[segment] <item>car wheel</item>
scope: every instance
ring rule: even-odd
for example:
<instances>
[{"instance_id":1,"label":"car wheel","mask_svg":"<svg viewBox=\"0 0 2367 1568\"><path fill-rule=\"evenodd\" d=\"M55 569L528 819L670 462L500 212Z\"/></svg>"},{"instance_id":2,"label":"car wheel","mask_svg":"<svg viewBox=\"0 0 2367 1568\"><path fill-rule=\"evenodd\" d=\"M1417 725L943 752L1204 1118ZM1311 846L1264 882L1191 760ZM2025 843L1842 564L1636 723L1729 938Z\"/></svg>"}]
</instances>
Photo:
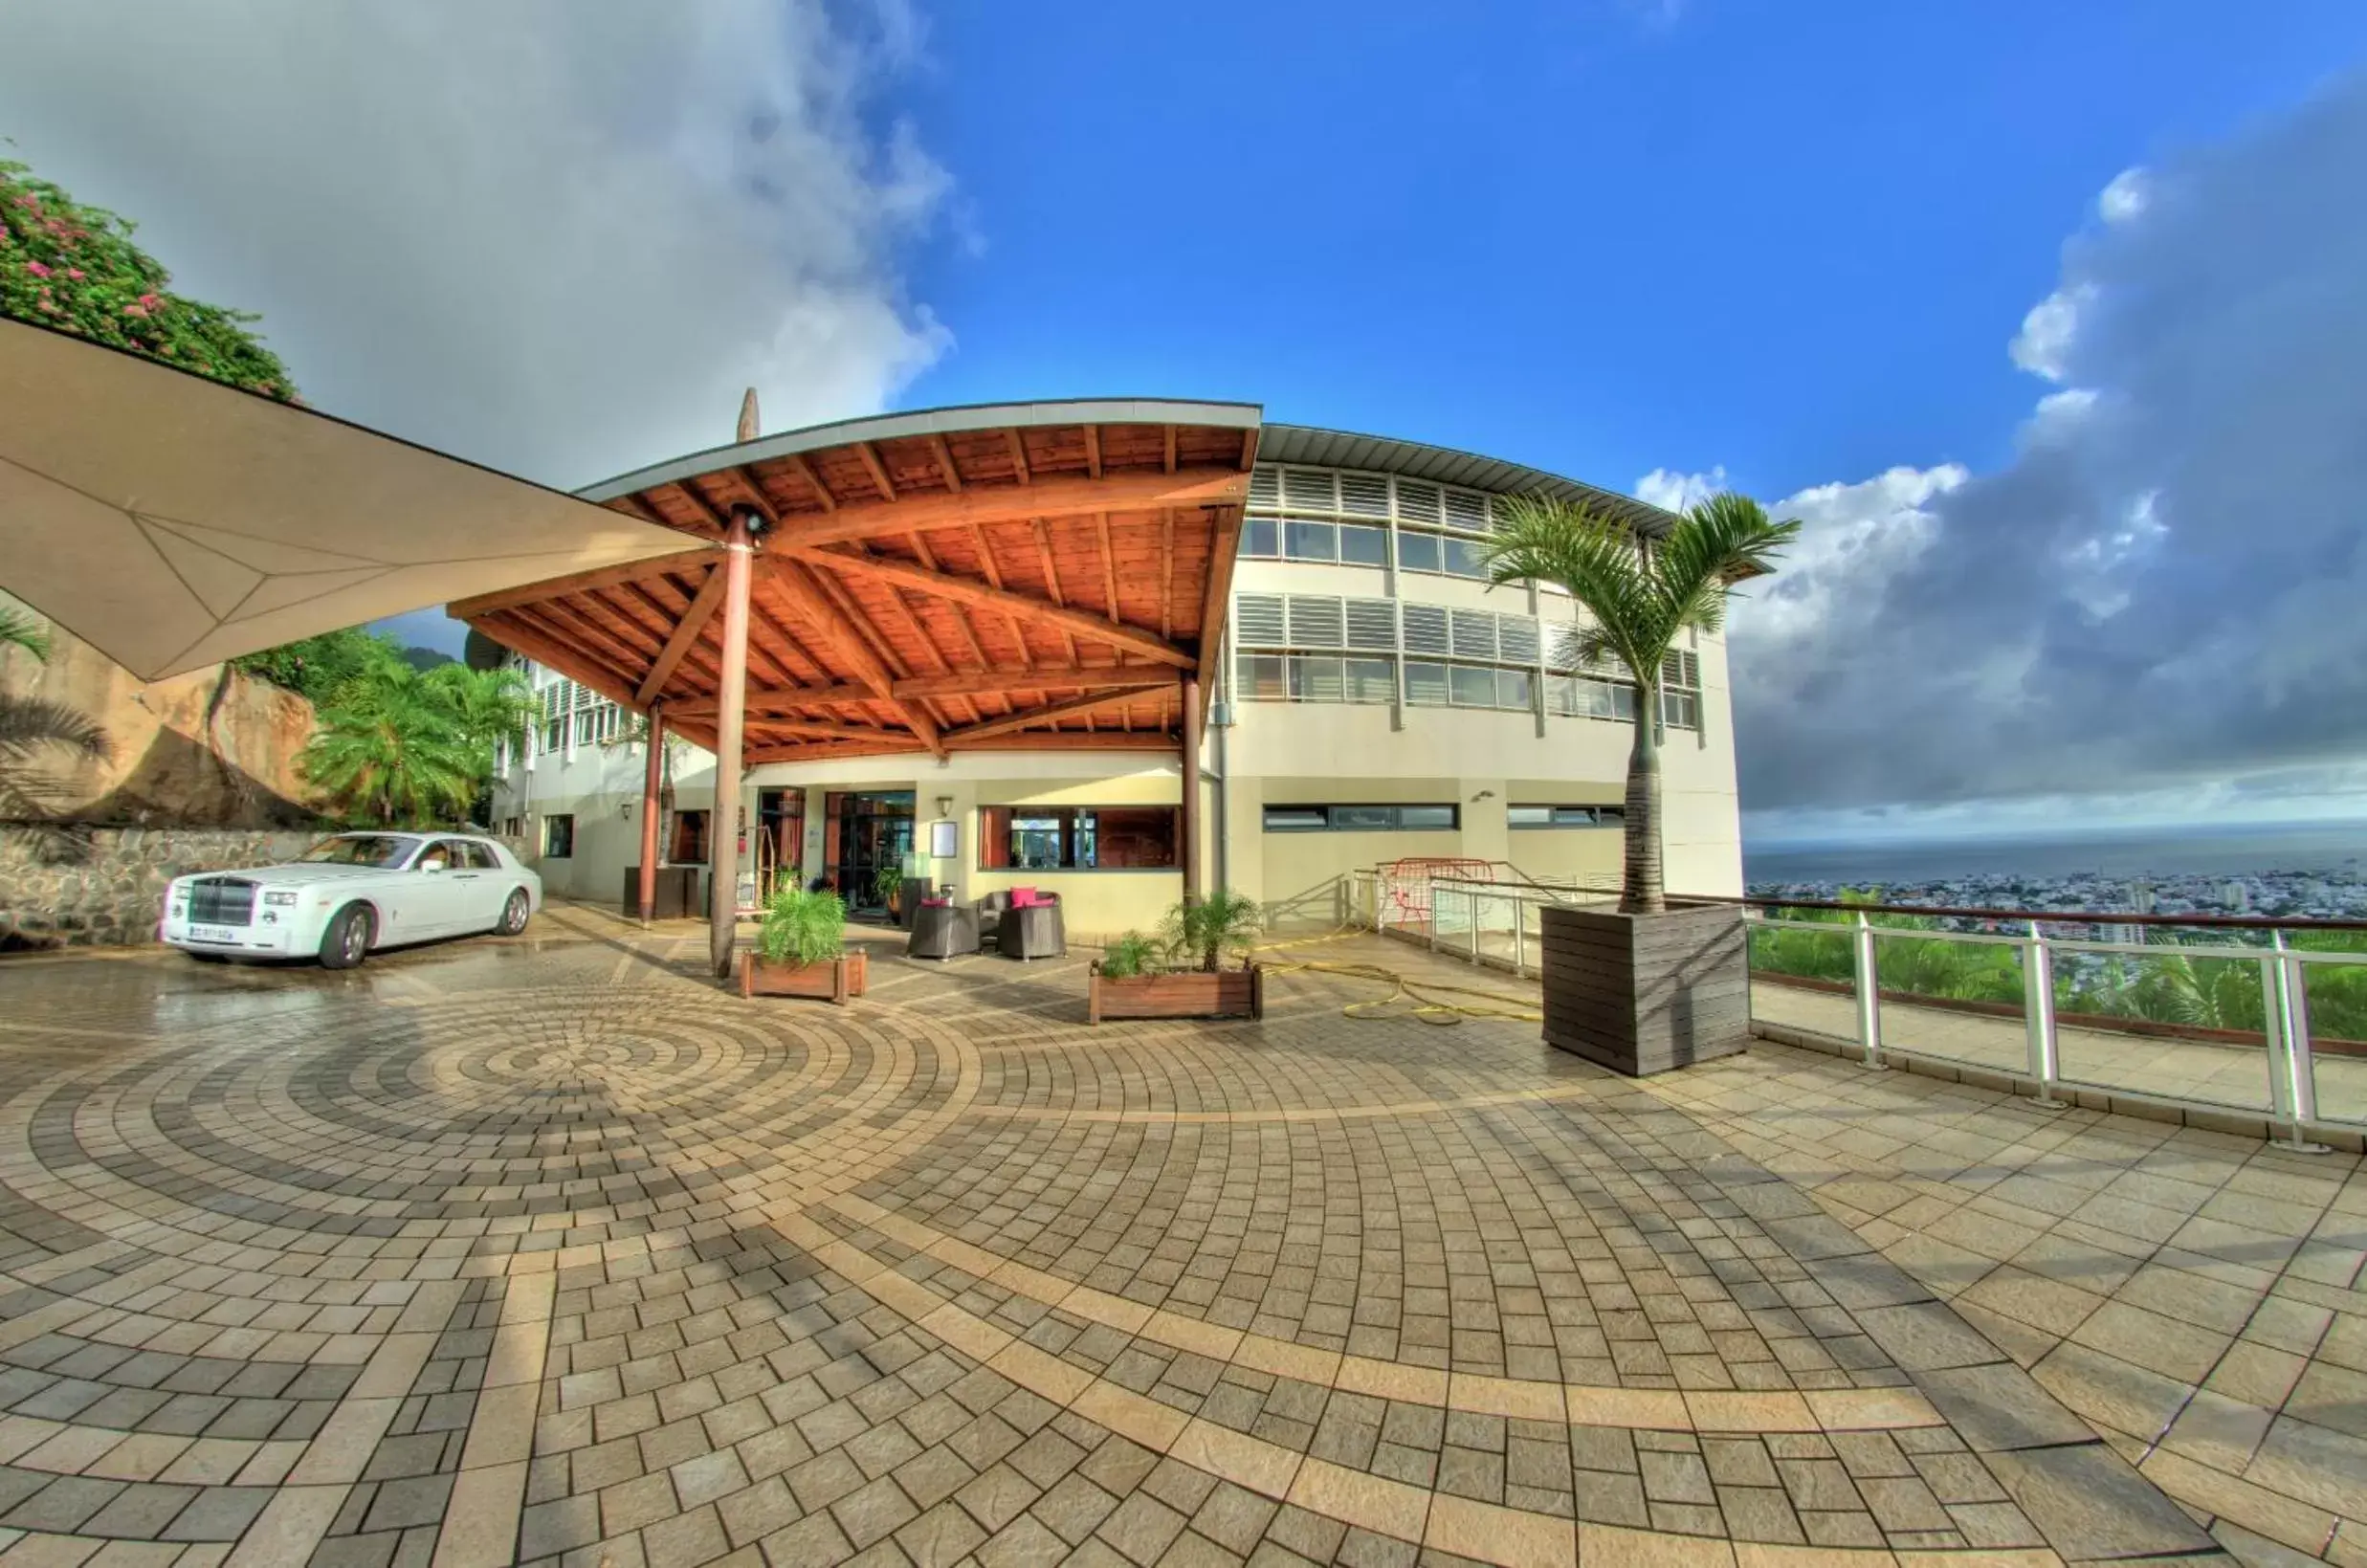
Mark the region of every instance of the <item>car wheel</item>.
<instances>
[{"instance_id":1,"label":"car wheel","mask_svg":"<svg viewBox=\"0 0 2367 1568\"><path fill-rule=\"evenodd\" d=\"M367 952L373 929L373 918L366 905L356 903L345 906L334 916L324 932L319 955L321 966L326 969L346 969L361 963Z\"/></svg>"},{"instance_id":2,"label":"car wheel","mask_svg":"<svg viewBox=\"0 0 2367 1568\"><path fill-rule=\"evenodd\" d=\"M521 934L527 926L531 913L531 901L526 891L522 888L513 892L504 907L502 917L498 929L499 934L512 937Z\"/></svg>"}]
</instances>

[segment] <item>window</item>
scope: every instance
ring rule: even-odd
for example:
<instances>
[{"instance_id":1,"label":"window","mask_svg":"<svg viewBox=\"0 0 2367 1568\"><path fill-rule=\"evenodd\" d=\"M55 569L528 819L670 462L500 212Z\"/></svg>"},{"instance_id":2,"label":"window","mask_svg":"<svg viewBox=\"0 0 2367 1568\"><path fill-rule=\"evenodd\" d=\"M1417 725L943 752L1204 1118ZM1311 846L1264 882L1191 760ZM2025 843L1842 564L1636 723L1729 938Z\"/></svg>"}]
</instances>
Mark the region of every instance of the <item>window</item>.
<instances>
[{"instance_id":1,"label":"window","mask_svg":"<svg viewBox=\"0 0 2367 1568\"><path fill-rule=\"evenodd\" d=\"M503 869L500 859L491 846L478 841L461 841L459 846L461 857L457 864L474 871L499 871Z\"/></svg>"},{"instance_id":2,"label":"window","mask_svg":"<svg viewBox=\"0 0 2367 1568\"><path fill-rule=\"evenodd\" d=\"M1636 711L1636 688L1626 683L1587 677L1557 674L1546 677L1548 712L1561 716L1632 721Z\"/></svg>"},{"instance_id":3,"label":"window","mask_svg":"<svg viewBox=\"0 0 2367 1568\"><path fill-rule=\"evenodd\" d=\"M709 831L710 813L706 810L679 810L675 813L671 844L666 859L676 864L702 864L710 859Z\"/></svg>"},{"instance_id":4,"label":"window","mask_svg":"<svg viewBox=\"0 0 2367 1568\"><path fill-rule=\"evenodd\" d=\"M1334 523L1291 519L1285 522L1284 555L1294 561L1333 562L1338 558L1338 530Z\"/></svg>"},{"instance_id":5,"label":"window","mask_svg":"<svg viewBox=\"0 0 2367 1568\"><path fill-rule=\"evenodd\" d=\"M1243 557L1269 559L1280 556L1278 520L1269 518L1249 518L1245 522L1240 552Z\"/></svg>"},{"instance_id":6,"label":"window","mask_svg":"<svg viewBox=\"0 0 2367 1568\"><path fill-rule=\"evenodd\" d=\"M1267 832L1452 830L1459 826L1459 807L1451 804L1431 805L1403 805L1268 806L1264 808L1263 827Z\"/></svg>"},{"instance_id":7,"label":"window","mask_svg":"<svg viewBox=\"0 0 2367 1568\"><path fill-rule=\"evenodd\" d=\"M1387 659L1350 658L1345 661L1345 700L1351 703L1369 704L1387 704L1396 701L1395 661Z\"/></svg>"},{"instance_id":8,"label":"window","mask_svg":"<svg viewBox=\"0 0 2367 1568\"><path fill-rule=\"evenodd\" d=\"M1670 728L1698 730L1701 726L1700 678L1698 654L1692 651L1672 650L1666 654L1662 672L1661 706L1663 722Z\"/></svg>"},{"instance_id":9,"label":"window","mask_svg":"<svg viewBox=\"0 0 2367 1568\"><path fill-rule=\"evenodd\" d=\"M1178 867L1179 807L1160 806L1117 807L986 806L981 808L980 865L982 870L1171 870Z\"/></svg>"},{"instance_id":10,"label":"window","mask_svg":"<svg viewBox=\"0 0 2367 1568\"><path fill-rule=\"evenodd\" d=\"M1338 559L1343 563L1380 567L1387 564L1387 538L1385 530L1376 527L1342 524L1338 530Z\"/></svg>"},{"instance_id":11,"label":"window","mask_svg":"<svg viewBox=\"0 0 2367 1568\"><path fill-rule=\"evenodd\" d=\"M1287 661L1282 655L1243 653L1237 658L1236 696L1243 700L1286 700L1289 696L1287 681Z\"/></svg>"},{"instance_id":12,"label":"window","mask_svg":"<svg viewBox=\"0 0 2367 1568\"><path fill-rule=\"evenodd\" d=\"M1458 665L1449 667L1450 702L1455 706L1475 707L1492 707L1496 705L1497 692L1493 670L1486 667Z\"/></svg>"},{"instance_id":13,"label":"window","mask_svg":"<svg viewBox=\"0 0 2367 1568\"><path fill-rule=\"evenodd\" d=\"M1482 560L1482 546L1479 541L1450 537L1443 540L1446 572L1450 575L1481 580L1488 579L1489 573Z\"/></svg>"},{"instance_id":14,"label":"window","mask_svg":"<svg viewBox=\"0 0 2367 1568\"><path fill-rule=\"evenodd\" d=\"M1515 829L1532 829L1587 828L1621 825L1624 813L1623 808L1614 806L1584 806L1532 805L1515 805L1507 807L1508 827Z\"/></svg>"},{"instance_id":15,"label":"window","mask_svg":"<svg viewBox=\"0 0 2367 1568\"><path fill-rule=\"evenodd\" d=\"M543 853L545 858L564 859L572 856L574 819L572 814L554 814L544 818Z\"/></svg>"},{"instance_id":16,"label":"window","mask_svg":"<svg viewBox=\"0 0 2367 1568\"><path fill-rule=\"evenodd\" d=\"M1442 541L1437 535L1401 531L1399 538L1400 564L1405 570L1435 573L1443 570Z\"/></svg>"}]
</instances>

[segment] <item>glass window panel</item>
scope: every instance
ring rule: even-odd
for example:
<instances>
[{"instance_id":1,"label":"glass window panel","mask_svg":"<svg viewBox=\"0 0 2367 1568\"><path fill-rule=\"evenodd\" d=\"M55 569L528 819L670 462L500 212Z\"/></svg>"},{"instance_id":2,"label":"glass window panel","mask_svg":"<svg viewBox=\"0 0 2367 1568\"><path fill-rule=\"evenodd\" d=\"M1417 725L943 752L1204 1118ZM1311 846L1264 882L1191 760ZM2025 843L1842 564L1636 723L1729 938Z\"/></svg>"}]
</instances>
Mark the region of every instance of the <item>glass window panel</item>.
<instances>
[{"instance_id":1,"label":"glass window panel","mask_svg":"<svg viewBox=\"0 0 2367 1568\"><path fill-rule=\"evenodd\" d=\"M1177 865L1177 808L1168 806L1098 808L1088 814L1094 832L1089 852L1080 845L1081 862L1105 869L1171 869Z\"/></svg>"},{"instance_id":2,"label":"glass window panel","mask_svg":"<svg viewBox=\"0 0 2367 1568\"><path fill-rule=\"evenodd\" d=\"M1387 562L1387 539L1384 529L1357 525L1341 525L1338 530L1339 560L1344 563L1384 567Z\"/></svg>"},{"instance_id":3,"label":"glass window panel","mask_svg":"<svg viewBox=\"0 0 2367 1568\"><path fill-rule=\"evenodd\" d=\"M1290 560L1330 562L1338 558L1337 525L1331 523L1291 519L1285 523L1285 554Z\"/></svg>"},{"instance_id":4,"label":"glass window panel","mask_svg":"<svg viewBox=\"0 0 2367 1568\"><path fill-rule=\"evenodd\" d=\"M1301 701L1337 702L1342 700L1342 660L1336 656L1295 655L1291 660L1290 683L1292 698Z\"/></svg>"},{"instance_id":5,"label":"glass window panel","mask_svg":"<svg viewBox=\"0 0 2367 1568\"><path fill-rule=\"evenodd\" d=\"M1264 807L1263 824L1265 831L1304 831L1324 829L1328 825L1326 811L1321 807L1270 806Z\"/></svg>"},{"instance_id":6,"label":"glass window panel","mask_svg":"<svg viewBox=\"0 0 2367 1568\"><path fill-rule=\"evenodd\" d=\"M1496 671L1497 705L1504 708L1525 710L1531 707L1531 677L1528 672L1506 669Z\"/></svg>"},{"instance_id":7,"label":"glass window panel","mask_svg":"<svg viewBox=\"0 0 2367 1568\"><path fill-rule=\"evenodd\" d=\"M1400 564L1405 569L1415 571L1437 572L1442 569L1441 538L1435 535L1402 531L1399 536Z\"/></svg>"},{"instance_id":8,"label":"glass window panel","mask_svg":"<svg viewBox=\"0 0 2367 1568\"><path fill-rule=\"evenodd\" d=\"M1507 827L1515 828L1537 828L1553 826L1554 808L1550 806L1507 806Z\"/></svg>"},{"instance_id":9,"label":"glass window panel","mask_svg":"<svg viewBox=\"0 0 2367 1568\"><path fill-rule=\"evenodd\" d=\"M1455 706L1493 707L1496 702L1495 671L1485 667L1470 666L1454 666L1449 669L1451 699Z\"/></svg>"},{"instance_id":10,"label":"glass window panel","mask_svg":"<svg viewBox=\"0 0 2367 1568\"><path fill-rule=\"evenodd\" d=\"M1330 826L1336 830L1386 830L1394 825L1395 808L1384 806L1335 806L1330 808Z\"/></svg>"},{"instance_id":11,"label":"glass window panel","mask_svg":"<svg viewBox=\"0 0 2367 1568\"><path fill-rule=\"evenodd\" d=\"M1245 521L1240 554L1246 557L1262 558L1276 558L1279 554L1279 525L1275 519L1264 518L1251 518Z\"/></svg>"},{"instance_id":12,"label":"glass window panel","mask_svg":"<svg viewBox=\"0 0 2367 1568\"><path fill-rule=\"evenodd\" d=\"M1457 807L1452 805L1436 806L1405 806L1397 808L1400 828L1405 829L1453 829L1457 825Z\"/></svg>"},{"instance_id":13,"label":"glass window panel","mask_svg":"<svg viewBox=\"0 0 2367 1568\"><path fill-rule=\"evenodd\" d=\"M1247 700L1278 700L1288 697L1284 659L1277 654L1241 654L1237 661L1237 677L1240 698Z\"/></svg>"},{"instance_id":14,"label":"glass window panel","mask_svg":"<svg viewBox=\"0 0 2367 1568\"><path fill-rule=\"evenodd\" d=\"M1015 811L1009 821L1010 866L1021 869L1057 869L1063 856L1063 827L1062 812L1021 814Z\"/></svg>"},{"instance_id":15,"label":"glass window panel","mask_svg":"<svg viewBox=\"0 0 2367 1568\"><path fill-rule=\"evenodd\" d=\"M1393 702L1396 696L1393 661L1385 659L1348 659L1345 668L1345 697L1349 702L1383 704Z\"/></svg>"},{"instance_id":16,"label":"glass window panel","mask_svg":"<svg viewBox=\"0 0 2367 1568\"><path fill-rule=\"evenodd\" d=\"M1434 706L1447 705L1449 698L1448 671L1445 665L1417 661L1408 661L1405 668L1407 701L1412 705Z\"/></svg>"},{"instance_id":17,"label":"glass window panel","mask_svg":"<svg viewBox=\"0 0 2367 1568\"><path fill-rule=\"evenodd\" d=\"M1488 574L1481 561L1481 545L1478 541L1456 538L1448 538L1443 541L1446 558L1446 571L1451 575L1484 580Z\"/></svg>"},{"instance_id":18,"label":"glass window panel","mask_svg":"<svg viewBox=\"0 0 2367 1568\"><path fill-rule=\"evenodd\" d=\"M1553 808L1555 825L1562 827L1588 827L1596 825L1597 817L1594 808L1586 807L1557 806Z\"/></svg>"}]
</instances>

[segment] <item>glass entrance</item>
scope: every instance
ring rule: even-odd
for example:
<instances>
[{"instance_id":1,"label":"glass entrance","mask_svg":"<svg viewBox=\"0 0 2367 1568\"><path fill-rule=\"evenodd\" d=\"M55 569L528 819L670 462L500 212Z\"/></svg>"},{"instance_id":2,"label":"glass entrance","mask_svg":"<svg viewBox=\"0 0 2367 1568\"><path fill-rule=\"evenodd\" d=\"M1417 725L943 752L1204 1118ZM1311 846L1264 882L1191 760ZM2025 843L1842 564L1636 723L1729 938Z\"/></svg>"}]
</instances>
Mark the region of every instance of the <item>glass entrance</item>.
<instances>
[{"instance_id":1,"label":"glass entrance","mask_svg":"<svg viewBox=\"0 0 2367 1568\"><path fill-rule=\"evenodd\" d=\"M913 846L915 801L912 791L851 792L832 796L832 825L835 828L834 861L828 872L852 913L874 916L886 914L886 900L879 894L882 870L900 877Z\"/></svg>"}]
</instances>

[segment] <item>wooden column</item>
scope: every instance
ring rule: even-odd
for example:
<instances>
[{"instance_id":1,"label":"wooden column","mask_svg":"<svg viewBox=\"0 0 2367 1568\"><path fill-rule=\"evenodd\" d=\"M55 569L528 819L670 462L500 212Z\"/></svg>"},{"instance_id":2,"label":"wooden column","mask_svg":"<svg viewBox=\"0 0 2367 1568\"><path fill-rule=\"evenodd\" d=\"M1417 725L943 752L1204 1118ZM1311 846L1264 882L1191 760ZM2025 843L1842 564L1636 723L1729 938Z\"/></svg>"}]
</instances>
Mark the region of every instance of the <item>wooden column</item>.
<instances>
[{"instance_id":1,"label":"wooden column","mask_svg":"<svg viewBox=\"0 0 2367 1568\"><path fill-rule=\"evenodd\" d=\"M732 515L724 540L726 583L721 609L722 619L717 718L716 797L711 818L710 912L712 962L718 978L728 978L732 970L736 922L740 797L743 760L743 736L753 548L746 511Z\"/></svg>"},{"instance_id":2,"label":"wooden column","mask_svg":"<svg viewBox=\"0 0 2367 1568\"><path fill-rule=\"evenodd\" d=\"M653 917L657 862L660 841L660 800L665 737L662 704L652 703L647 718L647 756L641 806L642 814L638 876L638 916L644 927Z\"/></svg>"},{"instance_id":3,"label":"wooden column","mask_svg":"<svg viewBox=\"0 0 2367 1568\"><path fill-rule=\"evenodd\" d=\"M1203 836L1201 799L1201 764L1202 724L1200 682L1196 674L1186 674L1182 680L1182 831L1183 894L1185 903L1197 902L1202 893L1201 856Z\"/></svg>"}]
</instances>

